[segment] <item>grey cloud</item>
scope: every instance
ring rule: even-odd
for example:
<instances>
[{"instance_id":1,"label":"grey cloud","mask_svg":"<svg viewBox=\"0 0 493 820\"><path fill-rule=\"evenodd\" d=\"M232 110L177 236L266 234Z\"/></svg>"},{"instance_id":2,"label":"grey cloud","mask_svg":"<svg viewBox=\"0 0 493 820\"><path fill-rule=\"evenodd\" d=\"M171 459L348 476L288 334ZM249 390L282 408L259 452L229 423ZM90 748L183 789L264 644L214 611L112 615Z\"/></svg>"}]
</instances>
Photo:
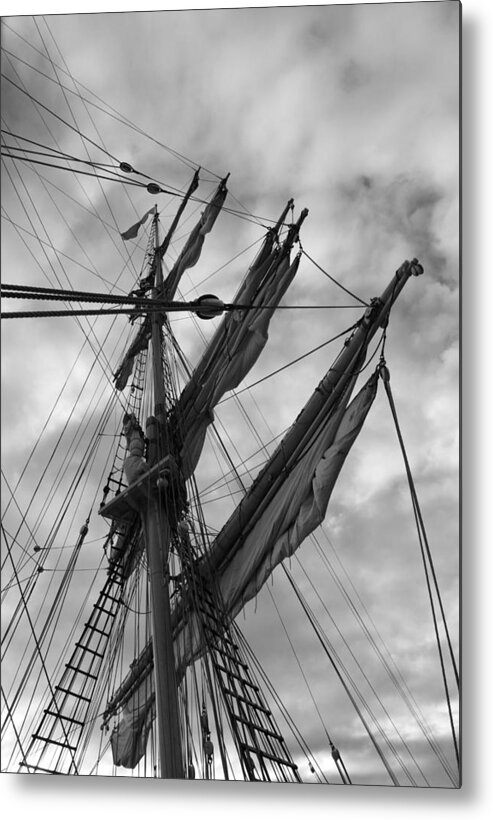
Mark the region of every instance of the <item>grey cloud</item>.
<instances>
[{"instance_id":1,"label":"grey cloud","mask_svg":"<svg viewBox=\"0 0 493 820\"><path fill-rule=\"evenodd\" d=\"M409 284L391 319L387 346L392 382L423 492L440 573L456 633L457 552L452 540L457 531L456 467L447 457L457 424L451 408L456 394L457 272L454 218L457 197L453 134L456 111L453 73L456 30L442 25L454 16L456 4L389 4L392 8L337 7L179 14L58 17L49 21L74 74L155 138L217 172L231 171L231 191L257 215L274 218L290 195L311 211L301 238L305 247L327 270L364 297L377 295L404 258L417 255L425 265L425 276ZM434 651L428 641L422 592L409 594L410 584L419 580L406 488L388 438L382 401L348 460L329 509L328 529L369 612L398 654L403 673L421 695L429 718L441 697L425 666ZM29 360L22 340L9 335L11 368L2 374L9 392L4 470L11 477L27 455L32 433L39 430L53 402L56 384L51 369L42 370L44 348L56 349L60 377L82 340L81 333L53 324L44 328ZM272 586L290 633L314 678L331 733L351 760L358 782L382 782L382 771L347 706L347 698L325 662L278 574ZM255 432L278 432L291 421L334 357L338 343L255 390L248 406L250 428L233 412L234 402L223 405L217 415L238 445L238 463L259 447ZM271 343L248 380L254 381L347 326L360 310L336 318L332 312L279 311L270 333ZM302 725L310 695L292 682L299 680L271 611L266 590L239 620ZM165 182L184 185L191 170L158 146L110 117L90 109L110 152ZM377 690L394 705L385 675L370 654L334 580L312 555L312 544L306 543L300 553L336 623L360 656ZM128 287L135 276L95 218L62 199L69 223L101 274ZM187 291L264 232L261 228L223 214L202 262L190 274ZM345 301L325 277L305 259L285 303ZM119 186L105 188L118 227L127 228L136 209L140 216L153 203L145 192L129 189L129 200ZM227 299L232 296L249 260L242 257L202 286ZM44 140L32 103L15 108L16 98L7 92L2 104L11 122ZM189 358L197 359L202 341L187 319L174 325ZM79 138L56 123L51 125L63 148L82 156ZM234 502L226 499L206 507L207 521L219 527ZM212 447L206 451L199 478L206 487L215 476L217 464ZM75 285L96 290L101 283L67 263L67 273ZM41 472L60 428L57 422L32 465ZM310 707L308 726L314 740L314 753L329 754ZM418 737L416 746L436 783L442 778ZM47 82L36 81L36 92L63 109ZM101 191L94 190L94 206L110 219ZM74 237L62 232L60 248L74 254ZM23 33L34 37L30 19L14 21ZM77 374L69 396L73 401L85 371ZM85 113L80 128L98 139ZM159 200L164 225L172 210ZM41 378L45 388L33 397L25 385L35 390ZM39 269L33 266L33 283L39 283ZM30 275L28 253L21 267ZM18 495L22 506L28 503L28 493ZM77 197L75 186L67 184L67 192ZM310 598L322 618L317 596Z\"/></svg>"},{"instance_id":2,"label":"grey cloud","mask_svg":"<svg viewBox=\"0 0 493 820\"><path fill-rule=\"evenodd\" d=\"M434 227L434 220L438 207L446 195L444 190L416 175L400 174L396 177L388 179L377 175L363 174L348 182L343 182L337 187L342 209L350 212L351 218L363 227L370 226L380 245L386 240L396 242L400 238L408 252L414 253L426 267L431 276L441 281L448 281L445 272L447 258L440 246L440 238Z\"/></svg>"}]
</instances>

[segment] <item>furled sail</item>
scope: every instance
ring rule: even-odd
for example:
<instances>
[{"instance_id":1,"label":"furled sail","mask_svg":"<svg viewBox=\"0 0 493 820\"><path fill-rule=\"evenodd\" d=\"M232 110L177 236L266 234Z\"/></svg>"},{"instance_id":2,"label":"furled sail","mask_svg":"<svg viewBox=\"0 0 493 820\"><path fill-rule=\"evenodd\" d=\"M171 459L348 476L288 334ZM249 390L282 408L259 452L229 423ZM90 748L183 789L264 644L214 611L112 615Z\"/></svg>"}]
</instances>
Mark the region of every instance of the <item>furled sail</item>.
<instances>
[{"instance_id":1,"label":"furled sail","mask_svg":"<svg viewBox=\"0 0 493 820\"><path fill-rule=\"evenodd\" d=\"M134 692L127 702L117 725L112 732L110 739L114 764L126 768L134 768L145 753L148 736L156 713L154 693L150 692L151 681L148 676Z\"/></svg>"},{"instance_id":2,"label":"furled sail","mask_svg":"<svg viewBox=\"0 0 493 820\"><path fill-rule=\"evenodd\" d=\"M259 253L234 299L239 309L227 313L181 395L173 411L171 423L175 428L178 438L181 442L181 469L185 479L190 477L198 462L207 430L214 418L214 408L225 394L239 385L257 360L267 342L269 324L275 310L295 276L299 265L300 253L290 262L290 252L298 234L300 226L307 212L303 211L297 223L289 231L281 247L274 244L276 233L269 232Z\"/></svg>"},{"instance_id":3,"label":"furled sail","mask_svg":"<svg viewBox=\"0 0 493 820\"><path fill-rule=\"evenodd\" d=\"M199 260L206 235L211 231L221 210L227 195L226 177L220 183L212 199L207 205L189 236L179 256L163 284L163 298L172 299L175 293L182 275L186 270L194 266Z\"/></svg>"},{"instance_id":4,"label":"furled sail","mask_svg":"<svg viewBox=\"0 0 493 820\"><path fill-rule=\"evenodd\" d=\"M332 491L345 460L363 425L376 393L378 376L374 374L348 406L343 398L338 408L320 426L300 456L296 456L283 472L283 481L271 501L267 503L247 534L243 533L219 569L220 596L230 617L234 617L246 602L257 594L275 567L285 558L292 555L310 533L324 520ZM210 563L215 566L213 543Z\"/></svg>"},{"instance_id":5,"label":"furled sail","mask_svg":"<svg viewBox=\"0 0 493 820\"><path fill-rule=\"evenodd\" d=\"M185 271L197 263L207 234L211 231L227 196L226 178L221 181L212 198L202 213L200 218L190 234L186 243L163 285L161 298L172 299L176 291L181 277ZM146 349L151 335L149 317L146 316L142 325L138 330L114 376L115 386L120 391L125 388L132 373L135 359L138 353ZM184 201L186 201L197 186L197 175L196 173ZM162 256L167 246L165 240L158 250L158 256Z\"/></svg>"}]
</instances>

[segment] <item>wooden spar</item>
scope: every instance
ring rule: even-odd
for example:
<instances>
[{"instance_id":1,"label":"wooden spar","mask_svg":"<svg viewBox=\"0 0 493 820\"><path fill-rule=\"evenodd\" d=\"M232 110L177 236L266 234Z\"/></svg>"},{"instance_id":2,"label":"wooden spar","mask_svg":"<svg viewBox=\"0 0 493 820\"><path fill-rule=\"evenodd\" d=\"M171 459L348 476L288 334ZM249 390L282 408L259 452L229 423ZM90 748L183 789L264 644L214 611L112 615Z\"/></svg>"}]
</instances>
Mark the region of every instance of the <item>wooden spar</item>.
<instances>
[{"instance_id":1,"label":"wooden spar","mask_svg":"<svg viewBox=\"0 0 493 820\"><path fill-rule=\"evenodd\" d=\"M142 512L149 572L156 703L157 729L161 778L184 778L182 758L177 689L170 614L168 561L170 528L165 511L160 504L156 491L150 490L146 506ZM165 423L165 391L161 357L162 337L160 313L153 313L151 320L151 339L155 409L155 414L162 428ZM158 294L162 286L162 271L158 237L158 217L157 211L154 218L155 238L155 289Z\"/></svg>"},{"instance_id":2,"label":"wooden spar","mask_svg":"<svg viewBox=\"0 0 493 820\"><path fill-rule=\"evenodd\" d=\"M345 388L352 372L360 367L360 353L373 337L379 327L384 325L394 302L411 275L418 275L424 271L415 259L401 265L380 298L373 300L358 326L282 441L216 538L210 552L203 560L204 571L215 573L223 563L228 561L231 556L231 551L253 525L275 494L277 482L288 460L303 448L306 438L321 412L325 416L338 399ZM348 379L340 378L344 374L348 374Z\"/></svg>"}]
</instances>

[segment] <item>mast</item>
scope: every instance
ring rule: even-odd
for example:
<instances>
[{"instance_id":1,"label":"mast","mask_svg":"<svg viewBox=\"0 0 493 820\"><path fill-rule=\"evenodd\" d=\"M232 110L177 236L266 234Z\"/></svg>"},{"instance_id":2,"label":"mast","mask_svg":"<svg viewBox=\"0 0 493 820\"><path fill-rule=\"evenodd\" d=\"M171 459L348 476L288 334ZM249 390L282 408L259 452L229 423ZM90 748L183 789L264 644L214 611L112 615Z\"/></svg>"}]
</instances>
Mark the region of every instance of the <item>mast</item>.
<instances>
[{"instance_id":1,"label":"mast","mask_svg":"<svg viewBox=\"0 0 493 820\"><path fill-rule=\"evenodd\" d=\"M159 501L159 491L149 483L148 488L147 502L141 514L145 531L145 537L149 574L156 702L157 731L160 765L160 778L180 778L184 777L182 761L177 689L170 616L168 563L170 528L166 513ZM163 435L166 421L164 376L161 362L162 334L160 314L154 310L151 314L151 341L155 411L158 427ZM154 297L158 294L163 282L158 232L158 212L154 214L155 247L154 264L155 268ZM165 436L160 435L160 440L165 440Z\"/></svg>"}]
</instances>

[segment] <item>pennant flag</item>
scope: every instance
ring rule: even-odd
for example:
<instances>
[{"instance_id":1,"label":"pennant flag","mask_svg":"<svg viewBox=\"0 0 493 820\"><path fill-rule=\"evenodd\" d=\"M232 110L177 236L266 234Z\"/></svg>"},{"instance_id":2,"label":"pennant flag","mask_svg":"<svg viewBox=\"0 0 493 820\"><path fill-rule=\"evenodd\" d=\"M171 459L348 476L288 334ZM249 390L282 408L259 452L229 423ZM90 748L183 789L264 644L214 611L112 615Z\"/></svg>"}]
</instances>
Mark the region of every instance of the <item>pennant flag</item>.
<instances>
[{"instance_id":1,"label":"pennant flag","mask_svg":"<svg viewBox=\"0 0 493 820\"><path fill-rule=\"evenodd\" d=\"M157 206L153 206L150 210L146 212L142 218L135 224L122 234L121 232L121 237L125 240L136 238L138 234L139 228L145 223L147 219L150 215L155 213L156 207Z\"/></svg>"}]
</instances>

